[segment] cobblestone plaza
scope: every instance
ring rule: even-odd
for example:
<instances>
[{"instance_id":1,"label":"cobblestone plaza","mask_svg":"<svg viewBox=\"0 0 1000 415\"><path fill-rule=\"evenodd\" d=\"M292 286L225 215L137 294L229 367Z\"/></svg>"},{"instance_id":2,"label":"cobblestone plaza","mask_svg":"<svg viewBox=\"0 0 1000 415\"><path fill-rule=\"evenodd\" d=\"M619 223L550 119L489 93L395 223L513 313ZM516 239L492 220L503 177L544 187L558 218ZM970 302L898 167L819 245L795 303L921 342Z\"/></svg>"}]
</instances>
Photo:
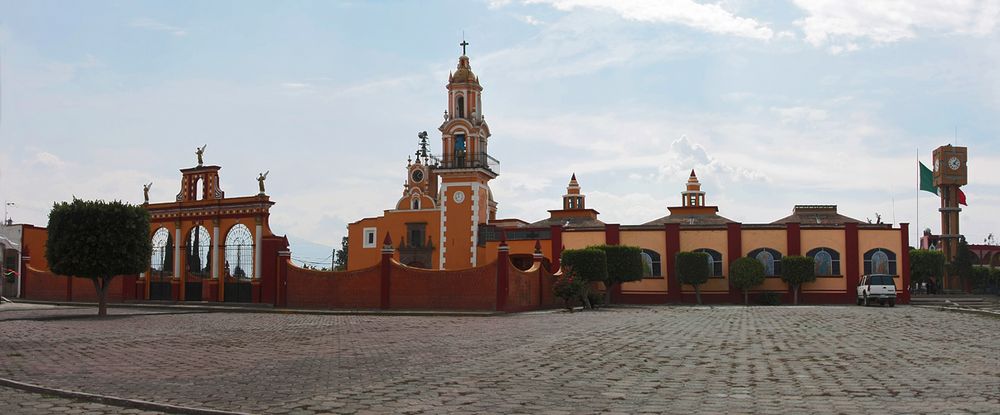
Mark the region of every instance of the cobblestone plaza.
<instances>
[{"instance_id":1,"label":"cobblestone plaza","mask_svg":"<svg viewBox=\"0 0 1000 415\"><path fill-rule=\"evenodd\" d=\"M817 413L821 414L888 413L1000 413L1000 319L905 306L890 308L842 306L802 307L630 307L578 313L535 313L488 317L431 317L197 312L166 310L112 309L110 318L96 319L92 308L0 306L0 377L55 388L190 407L257 413L550 413ZM56 398L0 387L0 402L17 413L138 413L142 412Z\"/></svg>"}]
</instances>

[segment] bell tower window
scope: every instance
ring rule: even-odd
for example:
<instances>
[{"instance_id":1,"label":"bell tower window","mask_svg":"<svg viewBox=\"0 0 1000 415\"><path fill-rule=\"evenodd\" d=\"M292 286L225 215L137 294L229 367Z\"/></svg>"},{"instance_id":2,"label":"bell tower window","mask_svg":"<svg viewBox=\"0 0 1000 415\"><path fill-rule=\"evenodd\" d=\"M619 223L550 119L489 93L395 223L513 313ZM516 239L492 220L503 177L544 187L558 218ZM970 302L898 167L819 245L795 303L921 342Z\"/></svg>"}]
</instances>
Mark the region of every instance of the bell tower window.
<instances>
[{"instance_id":1,"label":"bell tower window","mask_svg":"<svg viewBox=\"0 0 1000 415\"><path fill-rule=\"evenodd\" d=\"M456 107L455 114L456 112L458 118L465 118L465 104L464 97L460 95L456 98Z\"/></svg>"}]
</instances>

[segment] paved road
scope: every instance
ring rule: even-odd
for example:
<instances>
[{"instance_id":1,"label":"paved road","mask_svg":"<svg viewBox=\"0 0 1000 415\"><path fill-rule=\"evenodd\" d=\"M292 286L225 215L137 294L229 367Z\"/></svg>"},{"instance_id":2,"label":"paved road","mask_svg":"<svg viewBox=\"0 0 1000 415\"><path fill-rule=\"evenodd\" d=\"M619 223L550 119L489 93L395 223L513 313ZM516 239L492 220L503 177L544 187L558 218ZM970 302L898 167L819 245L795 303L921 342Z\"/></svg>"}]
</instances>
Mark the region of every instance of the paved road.
<instances>
[{"instance_id":1,"label":"paved road","mask_svg":"<svg viewBox=\"0 0 1000 415\"><path fill-rule=\"evenodd\" d=\"M0 411L6 414L23 415L45 415L52 414L56 415L89 414L99 415L110 414L122 414L153 415L164 414L161 412L147 411L125 408L38 394L10 388L0 387Z\"/></svg>"},{"instance_id":2,"label":"paved road","mask_svg":"<svg viewBox=\"0 0 1000 415\"><path fill-rule=\"evenodd\" d=\"M336 316L220 313L166 313L157 311L112 309L110 319L92 318L93 309L0 309L0 377L87 392L187 406L261 413L430 413L709 413L806 413L829 414L937 413L1000 413L1000 319L909 307L883 308L845 307L665 307L631 308L581 313L529 314L495 317Z\"/></svg>"}]
</instances>

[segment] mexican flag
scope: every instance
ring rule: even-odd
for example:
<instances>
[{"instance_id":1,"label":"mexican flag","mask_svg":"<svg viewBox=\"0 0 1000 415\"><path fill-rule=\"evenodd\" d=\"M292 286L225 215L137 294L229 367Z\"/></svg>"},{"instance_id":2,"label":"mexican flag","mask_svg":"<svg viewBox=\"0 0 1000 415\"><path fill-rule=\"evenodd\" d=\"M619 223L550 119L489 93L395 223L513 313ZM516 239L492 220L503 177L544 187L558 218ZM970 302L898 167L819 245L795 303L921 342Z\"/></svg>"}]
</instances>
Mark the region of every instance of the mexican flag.
<instances>
[{"instance_id":1,"label":"mexican flag","mask_svg":"<svg viewBox=\"0 0 1000 415\"><path fill-rule=\"evenodd\" d=\"M933 185L933 172L921 162L918 161L920 172L920 190L926 191L939 196L939 189ZM957 192L959 204L968 206L964 192L959 188Z\"/></svg>"}]
</instances>

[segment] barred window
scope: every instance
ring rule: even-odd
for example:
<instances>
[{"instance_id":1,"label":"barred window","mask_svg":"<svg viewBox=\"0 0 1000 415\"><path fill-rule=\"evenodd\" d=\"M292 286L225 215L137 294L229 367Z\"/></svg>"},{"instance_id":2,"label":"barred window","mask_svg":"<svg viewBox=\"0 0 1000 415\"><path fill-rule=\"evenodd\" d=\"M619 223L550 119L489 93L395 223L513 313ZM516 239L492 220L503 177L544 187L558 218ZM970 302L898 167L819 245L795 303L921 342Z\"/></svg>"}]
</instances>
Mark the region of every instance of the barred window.
<instances>
[{"instance_id":1,"label":"barred window","mask_svg":"<svg viewBox=\"0 0 1000 415\"><path fill-rule=\"evenodd\" d=\"M225 241L225 253L224 276L240 279L248 279L257 278L254 274L254 240L249 228L242 224L236 224L228 231Z\"/></svg>"}]
</instances>

